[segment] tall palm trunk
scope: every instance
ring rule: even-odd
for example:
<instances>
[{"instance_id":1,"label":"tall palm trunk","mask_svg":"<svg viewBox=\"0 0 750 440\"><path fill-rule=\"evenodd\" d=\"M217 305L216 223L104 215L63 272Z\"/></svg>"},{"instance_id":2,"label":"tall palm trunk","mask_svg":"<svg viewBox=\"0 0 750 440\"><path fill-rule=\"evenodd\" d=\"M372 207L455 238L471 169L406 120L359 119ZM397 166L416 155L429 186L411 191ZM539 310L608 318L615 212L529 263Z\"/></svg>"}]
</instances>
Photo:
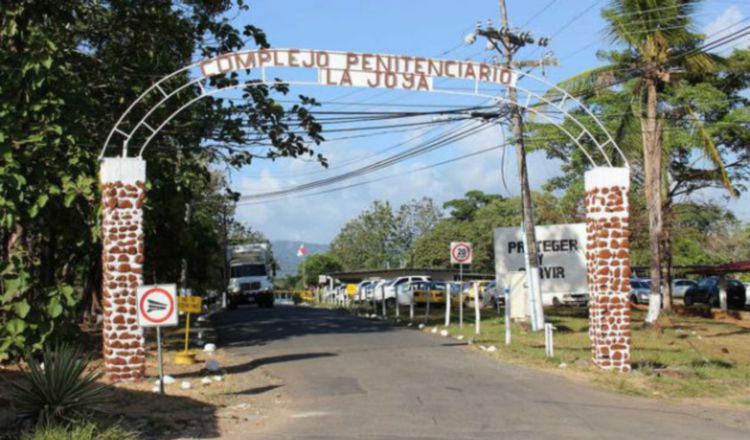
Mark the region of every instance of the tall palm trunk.
<instances>
[{"instance_id":1,"label":"tall palm trunk","mask_svg":"<svg viewBox=\"0 0 750 440\"><path fill-rule=\"evenodd\" d=\"M659 128L657 117L657 94L656 81L653 77L646 79L647 105L645 122L642 119L642 136L644 144L644 156L645 192L649 222L649 240L651 291L649 297L649 308L646 322L651 325L658 319L661 306L660 286L661 282L661 245L663 230L661 187L661 161L662 155Z\"/></svg>"}]
</instances>

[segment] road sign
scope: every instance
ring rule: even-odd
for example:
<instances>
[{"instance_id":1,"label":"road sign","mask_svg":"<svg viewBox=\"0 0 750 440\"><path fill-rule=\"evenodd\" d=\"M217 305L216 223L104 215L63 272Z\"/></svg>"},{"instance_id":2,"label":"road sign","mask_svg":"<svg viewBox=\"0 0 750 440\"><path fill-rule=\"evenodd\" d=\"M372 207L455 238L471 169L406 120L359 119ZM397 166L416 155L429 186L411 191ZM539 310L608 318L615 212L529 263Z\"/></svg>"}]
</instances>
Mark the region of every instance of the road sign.
<instances>
[{"instance_id":1,"label":"road sign","mask_svg":"<svg viewBox=\"0 0 750 440\"><path fill-rule=\"evenodd\" d=\"M171 284L169 285L162 285L142 286L137 289L138 319L138 325L142 327L176 326L178 322L176 291L176 285Z\"/></svg>"},{"instance_id":2,"label":"road sign","mask_svg":"<svg viewBox=\"0 0 750 440\"><path fill-rule=\"evenodd\" d=\"M473 255L472 251L472 247L471 243L467 242L451 242L450 251L452 264L471 264Z\"/></svg>"},{"instance_id":3,"label":"road sign","mask_svg":"<svg viewBox=\"0 0 750 440\"><path fill-rule=\"evenodd\" d=\"M179 296L178 299L178 307L179 311L187 313L202 313L202 298L199 296Z\"/></svg>"}]
</instances>

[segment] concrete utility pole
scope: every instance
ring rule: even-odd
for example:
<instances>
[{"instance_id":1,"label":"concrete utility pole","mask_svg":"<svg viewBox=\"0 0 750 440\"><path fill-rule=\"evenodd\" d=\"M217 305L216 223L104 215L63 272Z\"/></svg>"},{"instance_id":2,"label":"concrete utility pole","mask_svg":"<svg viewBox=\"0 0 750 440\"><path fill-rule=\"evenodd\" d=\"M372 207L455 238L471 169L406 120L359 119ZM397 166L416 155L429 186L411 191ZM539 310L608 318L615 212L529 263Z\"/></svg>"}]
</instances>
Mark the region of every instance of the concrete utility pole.
<instances>
[{"instance_id":1,"label":"concrete utility pole","mask_svg":"<svg viewBox=\"0 0 750 440\"><path fill-rule=\"evenodd\" d=\"M529 280L532 330L538 331L543 329L544 321L540 283L539 261L535 229L535 223L526 163L526 153L524 141L523 115L521 109L517 104L517 92L515 87L508 87L508 100L510 104L510 117L516 150L517 165L521 187L522 213L527 255L529 263ZM477 34L486 38L491 45L503 56L503 66L509 69L519 66L536 67L556 64L556 60L552 59L547 60L514 62L513 57L517 51L528 44L536 44L542 47L547 45L548 41L545 37L535 41L529 32L523 32L510 29L508 24L506 0L499 0L501 24L500 29L493 28L490 23L484 30L478 27Z\"/></svg>"}]
</instances>

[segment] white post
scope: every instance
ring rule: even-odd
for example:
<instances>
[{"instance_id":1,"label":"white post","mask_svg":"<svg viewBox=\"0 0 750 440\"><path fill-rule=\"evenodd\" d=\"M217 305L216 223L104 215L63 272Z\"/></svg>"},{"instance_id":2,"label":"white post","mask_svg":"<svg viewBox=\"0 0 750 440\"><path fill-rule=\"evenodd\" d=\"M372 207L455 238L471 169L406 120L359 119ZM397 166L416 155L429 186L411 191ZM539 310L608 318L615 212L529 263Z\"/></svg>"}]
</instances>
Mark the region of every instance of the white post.
<instances>
[{"instance_id":1,"label":"white post","mask_svg":"<svg viewBox=\"0 0 750 440\"><path fill-rule=\"evenodd\" d=\"M381 288L382 309L382 315L384 319L387 318L387 312L385 302L385 285L382 285Z\"/></svg>"},{"instance_id":2,"label":"white post","mask_svg":"<svg viewBox=\"0 0 750 440\"><path fill-rule=\"evenodd\" d=\"M401 286L394 286L395 292L395 317L398 319L400 316L400 305L399 298L400 300L399 291L399 287Z\"/></svg>"},{"instance_id":3,"label":"white post","mask_svg":"<svg viewBox=\"0 0 750 440\"><path fill-rule=\"evenodd\" d=\"M474 283L474 300L475 322L475 334L478 335L480 334L480 324L481 318L480 314L479 295L479 283Z\"/></svg>"},{"instance_id":4,"label":"white post","mask_svg":"<svg viewBox=\"0 0 750 440\"><path fill-rule=\"evenodd\" d=\"M511 302L510 295L510 291L508 288L504 288L503 294L505 299L504 304L505 309L504 313L505 319L505 345L511 345L511 323L510 300Z\"/></svg>"},{"instance_id":5,"label":"white post","mask_svg":"<svg viewBox=\"0 0 750 440\"><path fill-rule=\"evenodd\" d=\"M450 325L451 300L450 293L450 288L451 286L449 282L446 282L446 292L445 296L446 300L445 311L445 327L449 327Z\"/></svg>"},{"instance_id":6,"label":"white post","mask_svg":"<svg viewBox=\"0 0 750 440\"><path fill-rule=\"evenodd\" d=\"M431 292L429 288L429 286L426 290L426 298L425 319L425 323L427 323L429 319L430 315L431 296Z\"/></svg>"},{"instance_id":7,"label":"white post","mask_svg":"<svg viewBox=\"0 0 750 440\"><path fill-rule=\"evenodd\" d=\"M719 280L719 293L720 307L722 311L728 311L727 294L727 282L725 274L721 274Z\"/></svg>"},{"instance_id":8,"label":"white post","mask_svg":"<svg viewBox=\"0 0 750 440\"><path fill-rule=\"evenodd\" d=\"M414 290L414 286L410 285L411 298L410 299L410 307L409 318L410 322L413 322L414 318L414 309L415 303L414 305L415 300L414 295L415 297Z\"/></svg>"},{"instance_id":9,"label":"white post","mask_svg":"<svg viewBox=\"0 0 750 440\"><path fill-rule=\"evenodd\" d=\"M553 325L550 323L544 323L545 341L545 352L547 357L554 357L554 353L553 330Z\"/></svg>"}]
</instances>

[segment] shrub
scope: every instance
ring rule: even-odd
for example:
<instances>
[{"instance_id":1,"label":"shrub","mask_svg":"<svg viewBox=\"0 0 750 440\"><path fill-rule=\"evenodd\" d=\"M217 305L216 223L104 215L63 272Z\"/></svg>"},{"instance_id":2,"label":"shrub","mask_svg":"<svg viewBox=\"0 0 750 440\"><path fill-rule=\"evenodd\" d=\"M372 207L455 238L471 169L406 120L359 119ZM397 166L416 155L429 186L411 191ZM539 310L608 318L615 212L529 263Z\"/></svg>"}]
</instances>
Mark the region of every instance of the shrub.
<instances>
[{"instance_id":1,"label":"shrub","mask_svg":"<svg viewBox=\"0 0 750 440\"><path fill-rule=\"evenodd\" d=\"M137 440L138 436L135 433L126 431L116 425L103 429L92 423L84 423L75 425L64 425L42 426L22 436L20 440Z\"/></svg>"},{"instance_id":2,"label":"shrub","mask_svg":"<svg viewBox=\"0 0 750 440\"><path fill-rule=\"evenodd\" d=\"M108 386L95 383L102 375L94 370L85 372L88 360L80 348L67 344L57 344L52 347L46 347L42 352L43 367L33 357L28 360L29 369L24 374L26 380L23 384L11 383L12 388L11 401L19 418L34 421L46 426L57 423L69 421L95 409L94 406L104 401L104 392Z\"/></svg>"}]
</instances>

